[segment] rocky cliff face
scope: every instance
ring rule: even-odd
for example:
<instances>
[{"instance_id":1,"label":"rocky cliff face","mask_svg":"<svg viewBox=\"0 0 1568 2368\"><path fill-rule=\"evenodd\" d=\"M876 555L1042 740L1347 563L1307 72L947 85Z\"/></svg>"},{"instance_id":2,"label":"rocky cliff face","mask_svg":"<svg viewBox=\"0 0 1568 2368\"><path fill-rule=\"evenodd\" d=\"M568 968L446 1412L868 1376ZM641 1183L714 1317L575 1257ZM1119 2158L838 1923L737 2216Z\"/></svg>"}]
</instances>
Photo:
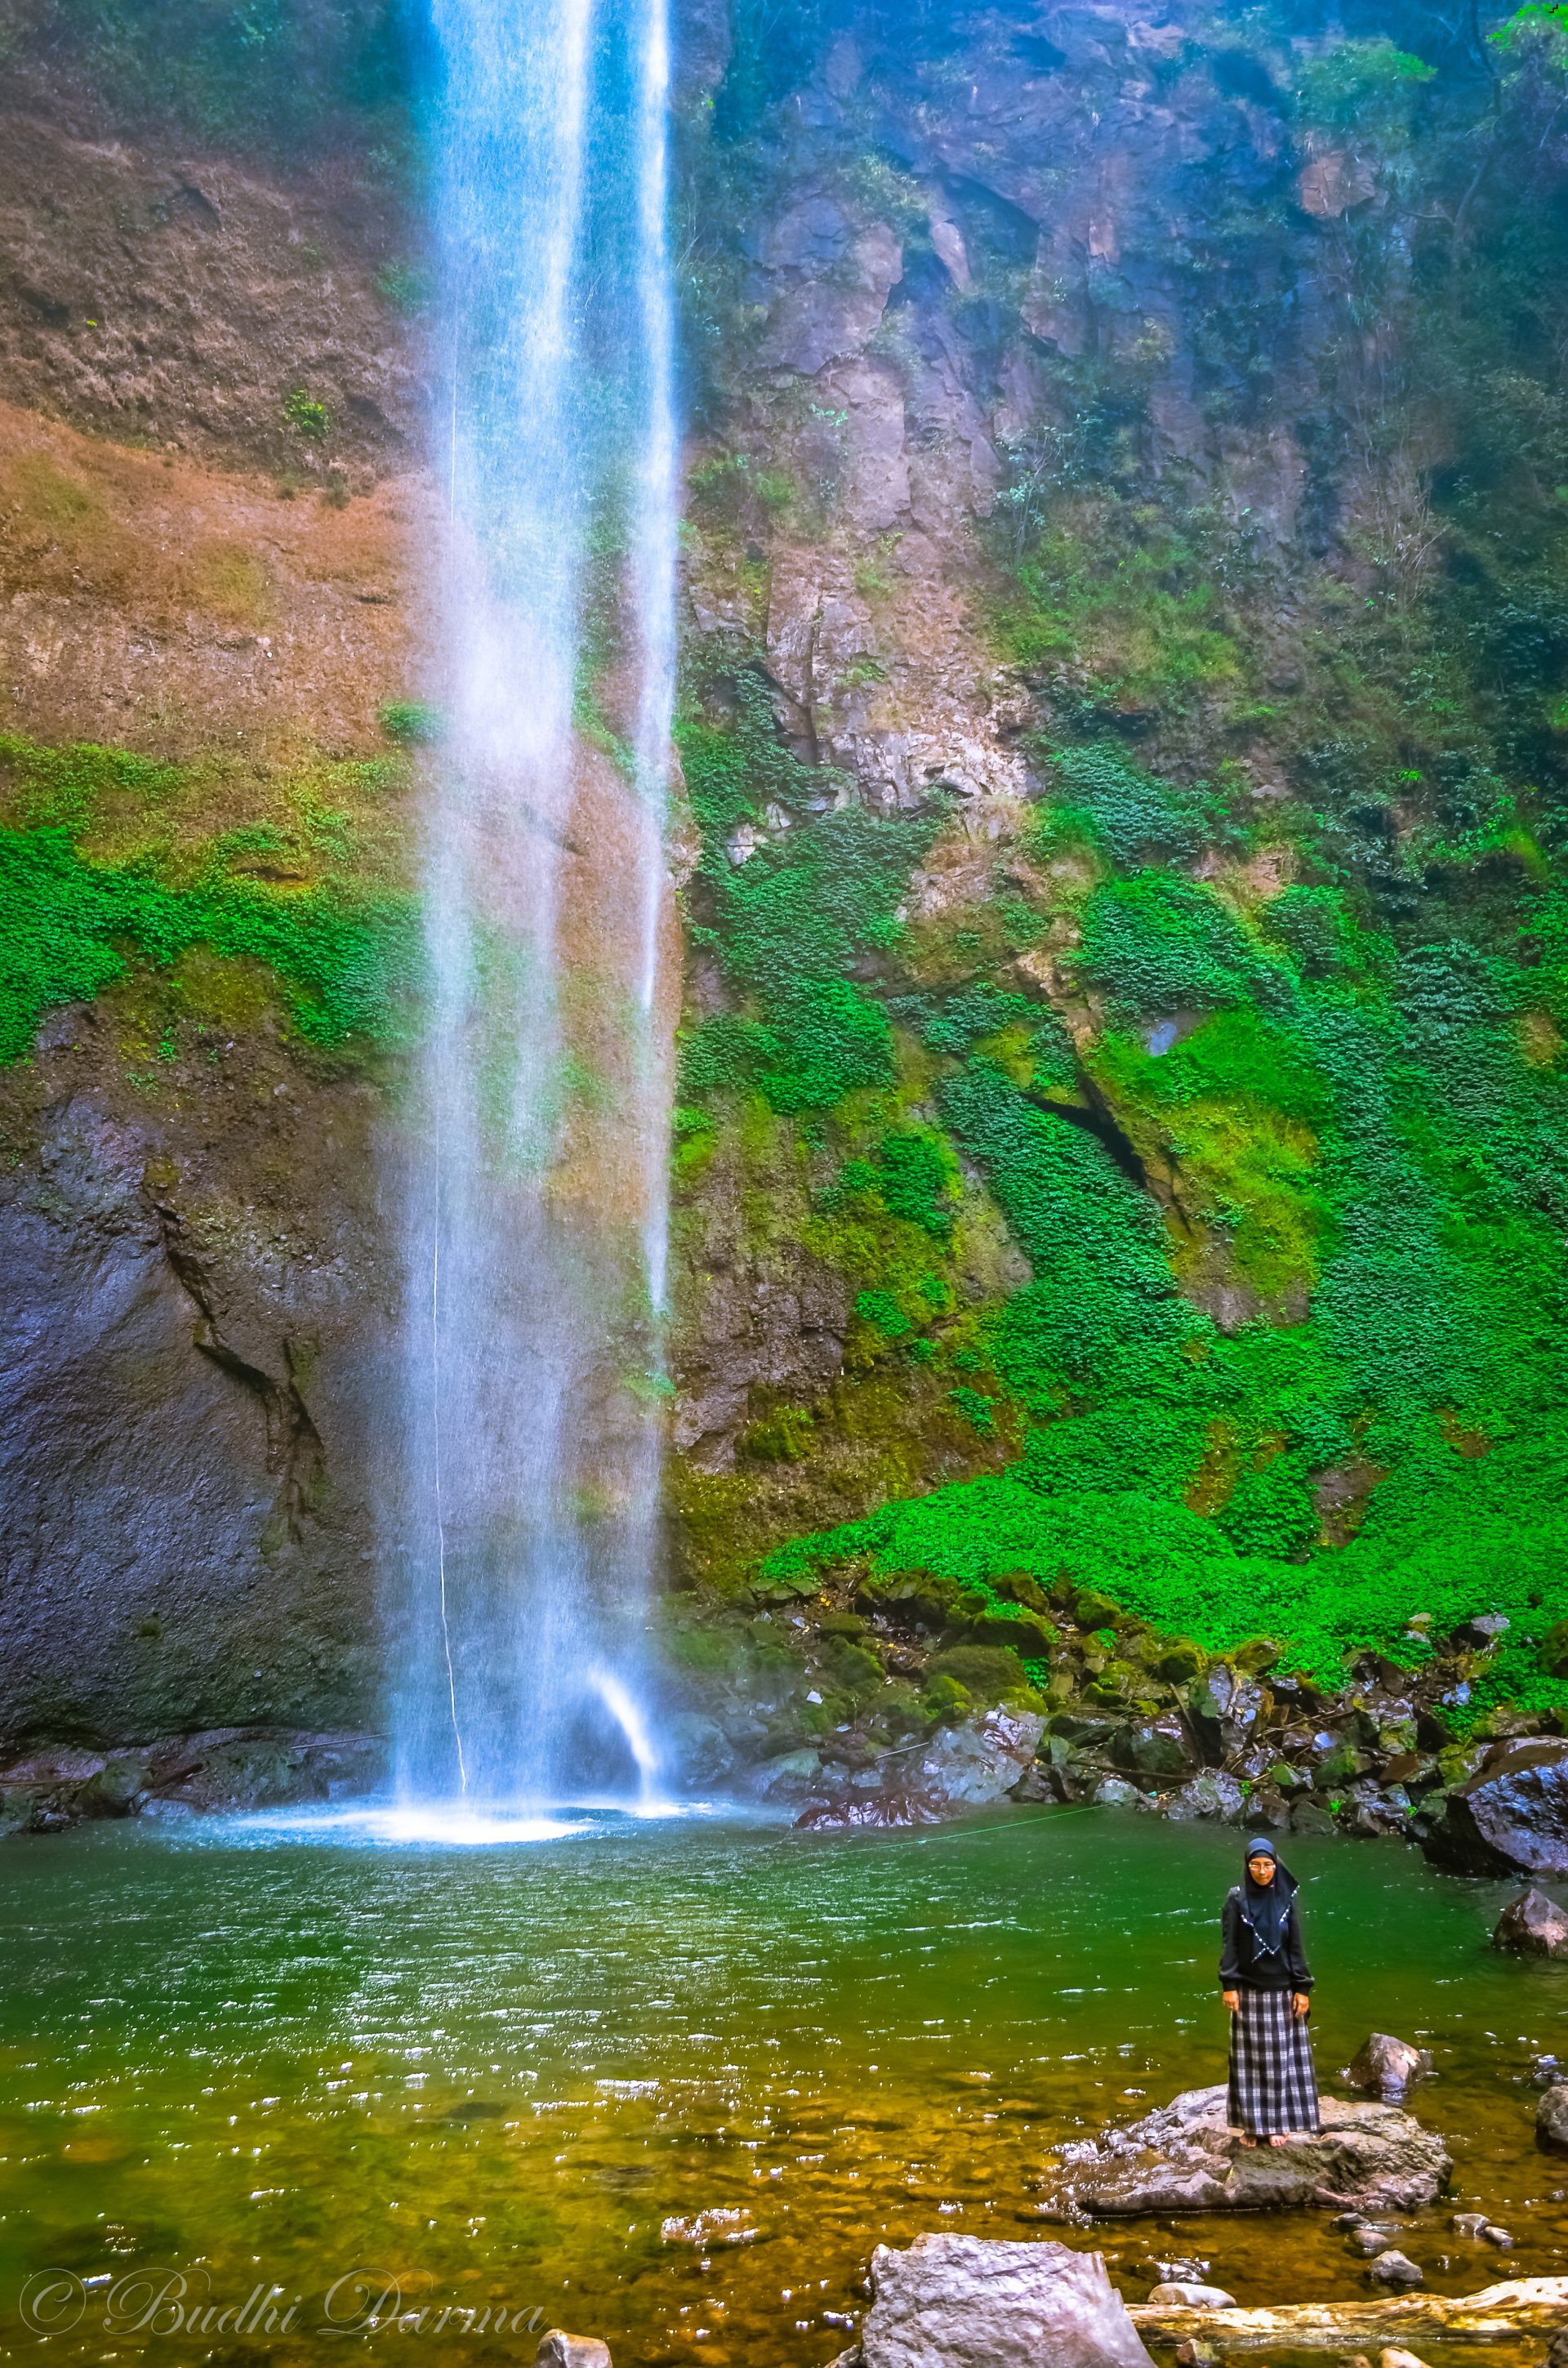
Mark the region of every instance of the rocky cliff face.
<instances>
[{"instance_id":1,"label":"rocky cliff face","mask_svg":"<svg viewBox=\"0 0 1568 2368\"><path fill-rule=\"evenodd\" d=\"M172 142L105 141L49 112L8 117L0 173L0 639L7 821L4 1218L6 1562L3 1683L7 1736L125 1738L240 1719L311 1725L374 1720L379 1688L370 1486L397 1288L380 1201L387 1109L374 1032L298 1025L346 985L325 935L369 914L401 880L407 765L378 719L415 678L407 552L425 492L412 467L419 402L405 323L375 282L396 250L396 214L347 167L290 174ZM261 928L269 900L282 919L312 922L324 971L294 930L298 1001L280 1004ZM210 906L172 964L146 961L181 901ZM210 926L222 907L250 926L254 952L220 953ZM165 890L161 912L137 909L138 883Z\"/></svg>"},{"instance_id":2,"label":"rocky cliff face","mask_svg":"<svg viewBox=\"0 0 1568 2368\"><path fill-rule=\"evenodd\" d=\"M1568 473L1560 365L1563 57L1547 19L1451 38L1392 15L1329 29L1302 10L1221 25L1187 7L710 7L684 11L683 194L692 431L682 748L690 807L688 998L676 1158L680 1299L671 1473L672 1650L694 1769L765 1760L804 1798L1000 1694L1116 1731L1104 1764L1153 1787L1258 1744L1210 1732L1185 1690L1248 1646L1330 1694L1350 1667L1392 1700L1435 1638L1506 1610L1483 1653L1436 1662L1421 1698L1423 1768L1482 1713L1540 1723L1568 1700L1551 1656L1560 1588L1562 957L1556 916L1568 640L1556 476ZM0 615L20 985L6 1075L13 1631L6 1715L17 1738L372 1718L375 1457L396 1299L396 1251L377 1183L396 1167L398 1046L410 1015L405 825L418 766L419 279L391 143L346 120L302 164L186 131L113 125L92 57L62 63L34 27L0 190Z\"/></svg>"}]
</instances>

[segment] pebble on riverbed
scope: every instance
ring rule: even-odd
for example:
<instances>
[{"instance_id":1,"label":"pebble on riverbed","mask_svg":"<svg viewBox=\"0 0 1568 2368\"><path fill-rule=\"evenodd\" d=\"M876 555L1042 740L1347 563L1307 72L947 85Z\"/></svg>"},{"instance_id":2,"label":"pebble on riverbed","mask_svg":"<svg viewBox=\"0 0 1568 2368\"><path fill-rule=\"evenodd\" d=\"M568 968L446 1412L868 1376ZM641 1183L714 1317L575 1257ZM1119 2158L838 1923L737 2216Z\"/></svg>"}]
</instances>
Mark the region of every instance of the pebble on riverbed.
<instances>
[{"instance_id":1,"label":"pebble on riverbed","mask_svg":"<svg viewBox=\"0 0 1568 2368\"><path fill-rule=\"evenodd\" d=\"M1173 2281L1155 2284L1147 2296L1148 2304L1201 2309L1228 2309L1235 2307L1235 2297L1222 2288L1193 2281Z\"/></svg>"}]
</instances>

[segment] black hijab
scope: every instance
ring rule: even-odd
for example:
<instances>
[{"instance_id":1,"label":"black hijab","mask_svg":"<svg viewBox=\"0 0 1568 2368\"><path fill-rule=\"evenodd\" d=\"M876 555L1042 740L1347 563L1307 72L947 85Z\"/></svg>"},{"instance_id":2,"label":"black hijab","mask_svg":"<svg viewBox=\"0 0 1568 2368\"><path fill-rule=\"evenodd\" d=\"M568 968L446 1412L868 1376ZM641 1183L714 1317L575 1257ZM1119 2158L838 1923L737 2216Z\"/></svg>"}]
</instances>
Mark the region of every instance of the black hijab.
<instances>
[{"instance_id":1,"label":"black hijab","mask_svg":"<svg viewBox=\"0 0 1568 2368\"><path fill-rule=\"evenodd\" d=\"M1244 1912L1259 1951L1269 1955L1277 1954L1282 1946L1297 1882L1278 1858L1272 1843L1263 1837L1255 1837L1246 1846L1246 1864L1244 1871ZM1250 1872L1250 1861L1255 1857L1266 1857L1275 1863L1274 1880L1265 1886L1255 1883Z\"/></svg>"}]
</instances>

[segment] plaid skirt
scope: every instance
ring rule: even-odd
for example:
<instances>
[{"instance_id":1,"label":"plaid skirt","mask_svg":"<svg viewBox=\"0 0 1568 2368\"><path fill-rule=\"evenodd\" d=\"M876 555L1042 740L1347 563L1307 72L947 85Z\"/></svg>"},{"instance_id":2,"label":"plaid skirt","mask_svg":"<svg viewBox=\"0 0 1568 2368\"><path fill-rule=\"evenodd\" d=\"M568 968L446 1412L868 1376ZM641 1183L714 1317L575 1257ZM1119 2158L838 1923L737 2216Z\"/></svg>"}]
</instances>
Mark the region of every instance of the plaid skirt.
<instances>
[{"instance_id":1,"label":"plaid skirt","mask_svg":"<svg viewBox=\"0 0 1568 2368\"><path fill-rule=\"evenodd\" d=\"M1228 2121L1256 2137L1320 2131L1320 2117L1311 2040L1306 2018L1294 2014L1290 1992L1242 1988L1240 2009L1231 2019Z\"/></svg>"}]
</instances>

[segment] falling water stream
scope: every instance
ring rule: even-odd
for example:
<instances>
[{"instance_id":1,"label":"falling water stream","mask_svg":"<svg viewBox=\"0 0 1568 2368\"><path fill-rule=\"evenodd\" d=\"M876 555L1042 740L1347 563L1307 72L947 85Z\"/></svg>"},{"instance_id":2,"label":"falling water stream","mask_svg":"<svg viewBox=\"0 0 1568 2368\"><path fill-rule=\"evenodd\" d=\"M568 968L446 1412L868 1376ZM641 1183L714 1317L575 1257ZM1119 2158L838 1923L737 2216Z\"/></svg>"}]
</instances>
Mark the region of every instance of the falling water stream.
<instances>
[{"instance_id":1,"label":"falling water stream","mask_svg":"<svg viewBox=\"0 0 1568 2368\"><path fill-rule=\"evenodd\" d=\"M423 1065L417 1158L408 1193L404 1422L395 1501L394 1735L401 1799L496 1805L648 1793L658 1774L646 1711L642 1635L656 1532L666 1235L669 908L663 846L673 692L677 460L665 210L669 61L665 0L435 0L432 206L439 323L433 439L447 495L446 533L429 554L445 724L429 767L426 888L433 1008Z\"/></svg>"}]
</instances>

